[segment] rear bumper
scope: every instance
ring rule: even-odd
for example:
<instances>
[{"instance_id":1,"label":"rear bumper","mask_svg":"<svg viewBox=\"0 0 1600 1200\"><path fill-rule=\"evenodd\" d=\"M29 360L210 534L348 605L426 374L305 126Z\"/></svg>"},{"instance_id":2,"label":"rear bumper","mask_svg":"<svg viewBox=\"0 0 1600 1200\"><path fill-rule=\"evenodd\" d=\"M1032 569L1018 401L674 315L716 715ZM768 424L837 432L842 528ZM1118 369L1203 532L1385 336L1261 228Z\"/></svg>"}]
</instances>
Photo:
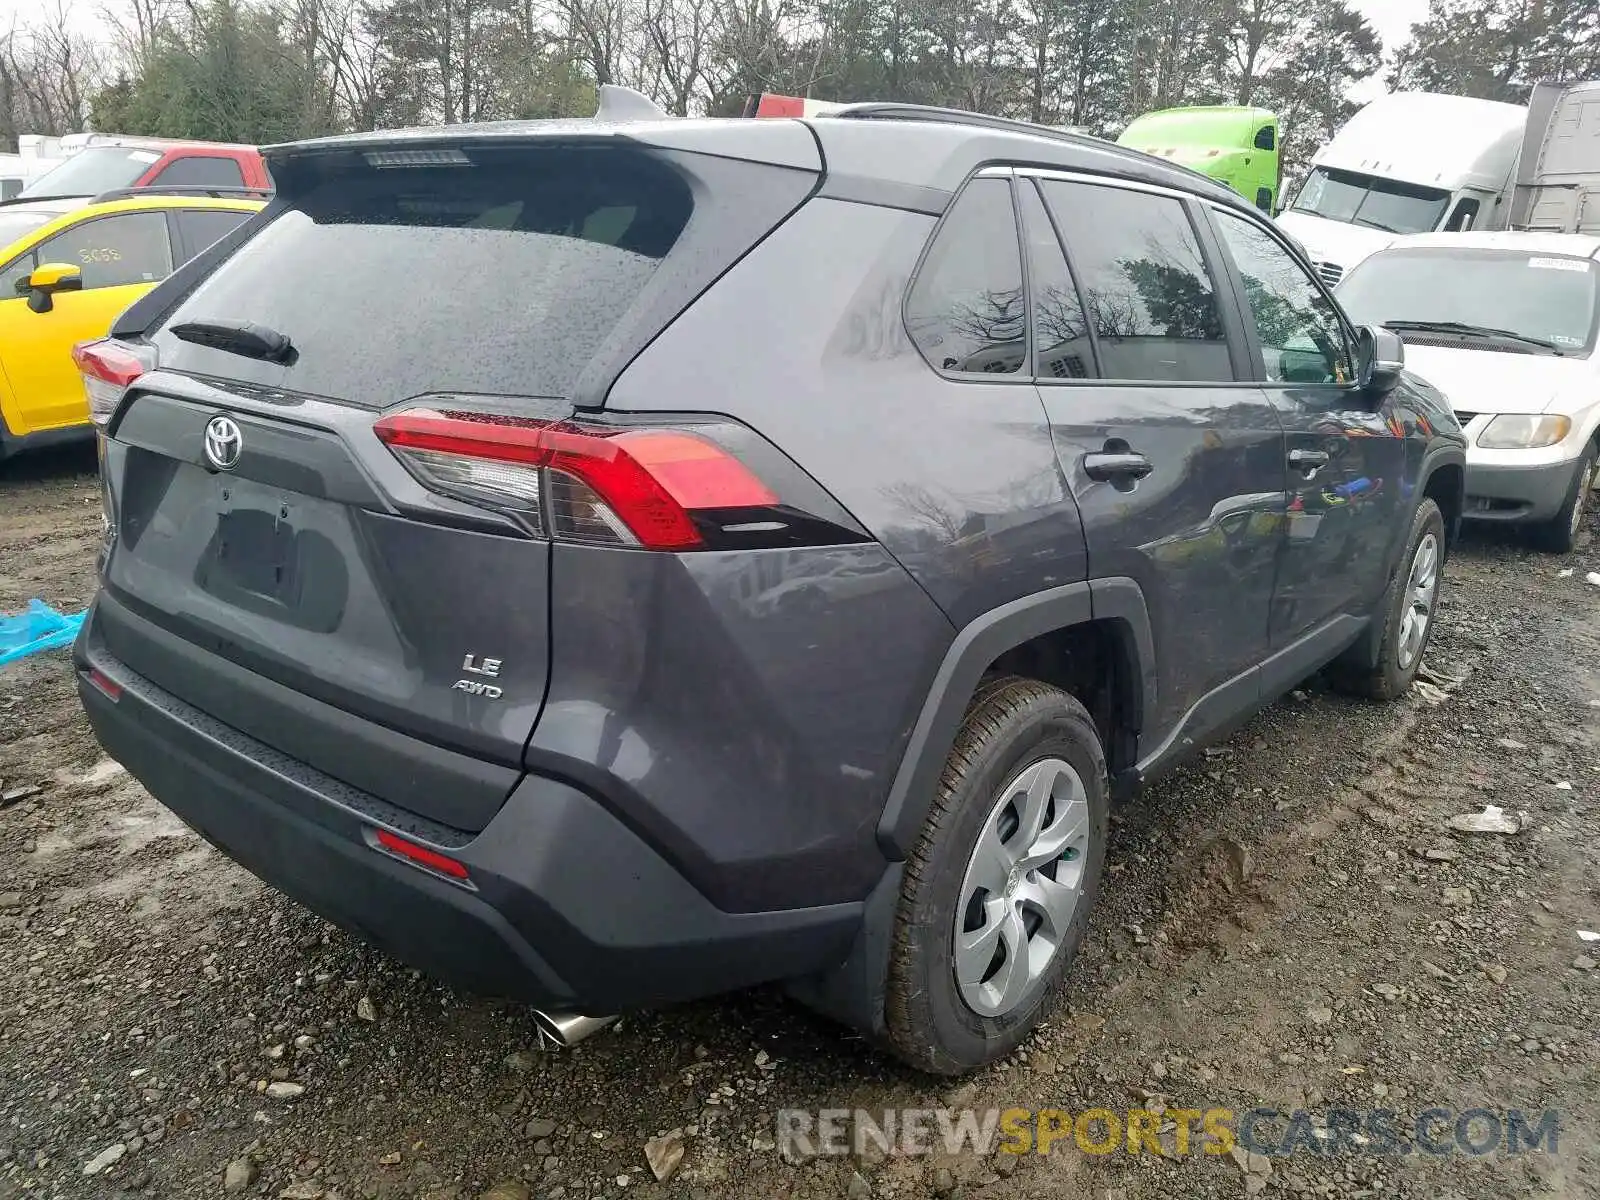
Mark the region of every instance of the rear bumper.
<instances>
[{"instance_id":1,"label":"rear bumper","mask_svg":"<svg viewBox=\"0 0 1600 1200\"><path fill-rule=\"evenodd\" d=\"M1507 523L1536 522L1551 519L1561 510L1571 487L1578 459L1528 466L1482 463L1469 459L1466 471L1466 503L1463 515L1466 519Z\"/></svg>"},{"instance_id":2,"label":"rear bumper","mask_svg":"<svg viewBox=\"0 0 1600 1200\"><path fill-rule=\"evenodd\" d=\"M114 660L96 640L92 612L74 652L82 701L99 741L161 802L242 866L339 926L441 980L475 993L515 998L548 1008L608 1013L651 1007L825 970L843 959L860 924L861 903L734 915L718 909L634 833L589 796L556 780L527 776L485 829L474 835L427 822L334 780L193 709ZM371 838L384 828L465 864L471 885L460 885L374 849ZM117 700L87 679L91 666L122 687Z\"/></svg>"}]
</instances>

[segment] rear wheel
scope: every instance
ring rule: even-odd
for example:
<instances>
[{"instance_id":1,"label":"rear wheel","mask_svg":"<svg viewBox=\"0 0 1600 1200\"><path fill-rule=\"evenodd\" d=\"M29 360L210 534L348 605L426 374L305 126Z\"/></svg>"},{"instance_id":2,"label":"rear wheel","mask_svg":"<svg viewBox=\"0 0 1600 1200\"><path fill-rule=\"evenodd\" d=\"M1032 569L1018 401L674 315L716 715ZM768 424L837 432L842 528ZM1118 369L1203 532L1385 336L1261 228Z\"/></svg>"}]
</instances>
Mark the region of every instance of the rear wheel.
<instances>
[{"instance_id":1,"label":"rear wheel","mask_svg":"<svg viewBox=\"0 0 1600 1200\"><path fill-rule=\"evenodd\" d=\"M1387 591L1383 611L1384 631L1376 662L1360 662L1348 653L1330 669L1331 679L1341 690L1373 699L1392 700L1406 693L1419 672L1431 636L1442 577L1446 540L1443 516L1434 500L1424 497L1415 512L1406 551Z\"/></svg>"},{"instance_id":2,"label":"rear wheel","mask_svg":"<svg viewBox=\"0 0 1600 1200\"><path fill-rule=\"evenodd\" d=\"M1587 449L1577 465L1573 480L1563 507L1556 516L1530 530L1530 538L1540 549L1559 554L1567 553L1575 548L1588 508L1588 503L1595 483L1597 456L1595 448L1591 446Z\"/></svg>"},{"instance_id":3,"label":"rear wheel","mask_svg":"<svg viewBox=\"0 0 1600 1200\"><path fill-rule=\"evenodd\" d=\"M1030 680L1006 678L985 686L974 700L948 759L937 799L908 861L894 933L886 1015L891 1046L909 1064L936 1074L956 1075L1002 1058L1018 1046L1050 1011L1097 896L1104 858L1108 813L1106 770L1098 734L1082 704L1061 690Z\"/></svg>"}]
</instances>

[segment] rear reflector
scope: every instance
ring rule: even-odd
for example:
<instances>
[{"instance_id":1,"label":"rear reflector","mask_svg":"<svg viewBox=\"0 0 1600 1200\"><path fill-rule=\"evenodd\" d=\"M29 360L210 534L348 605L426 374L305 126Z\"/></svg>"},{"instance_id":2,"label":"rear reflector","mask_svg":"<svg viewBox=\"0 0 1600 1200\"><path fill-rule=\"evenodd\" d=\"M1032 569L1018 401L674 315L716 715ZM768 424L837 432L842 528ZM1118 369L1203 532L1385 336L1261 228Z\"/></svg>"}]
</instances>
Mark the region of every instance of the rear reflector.
<instances>
[{"instance_id":1,"label":"rear reflector","mask_svg":"<svg viewBox=\"0 0 1600 1200\"><path fill-rule=\"evenodd\" d=\"M123 691L122 686L98 668L91 668L87 673L87 681L113 702L119 701Z\"/></svg>"},{"instance_id":2,"label":"rear reflector","mask_svg":"<svg viewBox=\"0 0 1600 1200\"><path fill-rule=\"evenodd\" d=\"M385 830L375 830L376 843L384 850L398 857L455 880L464 881L470 877L465 865L444 855Z\"/></svg>"},{"instance_id":3,"label":"rear reflector","mask_svg":"<svg viewBox=\"0 0 1600 1200\"><path fill-rule=\"evenodd\" d=\"M705 540L690 514L698 510L760 509L778 504L778 496L735 456L702 436L679 429L594 426L479 413L411 410L379 419L374 432L426 486L473 501L514 509L539 522L552 536L591 543L672 551L702 548Z\"/></svg>"},{"instance_id":4,"label":"rear reflector","mask_svg":"<svg viewBox=\"0 0 1600 1200\"><path fill-rule=\"evenodd\" d=\"M107 339L79 343L73 347L72 358L83 377L92 422L102 428L109 420L127 387L154 367L154 350L150 347L136 347L116 339Z\"/></svg>"}]
</instances>

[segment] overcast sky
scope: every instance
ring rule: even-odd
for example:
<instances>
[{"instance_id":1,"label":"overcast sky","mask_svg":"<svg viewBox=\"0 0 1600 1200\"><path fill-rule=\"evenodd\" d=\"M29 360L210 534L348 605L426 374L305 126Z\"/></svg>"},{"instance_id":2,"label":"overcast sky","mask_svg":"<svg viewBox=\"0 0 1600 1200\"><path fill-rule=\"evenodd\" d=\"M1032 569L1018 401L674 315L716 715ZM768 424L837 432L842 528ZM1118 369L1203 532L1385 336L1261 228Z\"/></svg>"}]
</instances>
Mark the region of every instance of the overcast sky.
<instances>
[{"instance_id":1,"label":"overcast sky","mask_svg":"<svg viewBox=\"0 0 1600 1200\"><path fill-rule=\"evenodd\" d=\"M1406 39L1411 25L1424 19L1427 13L1428 0L1357 0L1355 6L1375 28L1383 40L1386 51L1395 48Z\"/></svg>"},{"instance_id":2,"label":"overcast sky","mask_svg":"<svg viewBox=\"0 0 1600 1200\"><path fill-rule=\"evenodd\" d=\"M1386 58L1408 38L1411 25L1425 19L1428 8L1428 0L1356 0L1355 6L1367 19L1382 39ZM1355 90L1356 99L1366 100L1382 94L1385 90L1380 75Z\"/></svg>"}]
</instances>

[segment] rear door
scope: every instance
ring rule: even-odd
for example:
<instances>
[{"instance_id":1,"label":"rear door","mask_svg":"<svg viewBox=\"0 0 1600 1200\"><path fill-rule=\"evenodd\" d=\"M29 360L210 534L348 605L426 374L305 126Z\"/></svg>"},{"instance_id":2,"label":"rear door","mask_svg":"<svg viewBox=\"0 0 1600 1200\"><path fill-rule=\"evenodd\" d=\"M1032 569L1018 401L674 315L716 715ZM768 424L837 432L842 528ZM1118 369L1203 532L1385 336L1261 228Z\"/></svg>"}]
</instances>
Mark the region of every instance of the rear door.
<instances>
[{"instance_id":1,"label":"rear door","mask_svg":"<svg viewBox=\"0 0 1600 1200\"><path fill-rule=\"evenodd\" d=\"M1154 746L1181 726L1197 740L1214 723L1254 700L1252 669L1265 658L1279 526L1284 507L1283 430L1259 385L1245 376L1240 323L1194 200L1158 189L1042 172L1023 174L1022 204L1036 312L1037 376L1059 456L1084 524L1091 578L1130 578L1138 584L1150 613L1160 689L1148 734ZM1207 705L1201 700L1230 684Z\"/></svg>"},{"instance_id":2,"label":"rear door","mask_svg":"<svg viewBox=\"0 0 1600 1200\"><path fill-rule=\"evenodd\" d=\"M50 237L0 277L0 358L26 428L11 430L17 434L87 423L88 411L83 385L70 355L74 343L104 336L119 313L173 270L174 253L165 213L157 211L119 213L86 219ZM80 268L83 290L55 294L50 311L39 313L29 308L27 296L16 293L14 284L36 266L58 262Z\"/></svg>"},{"instance_id":3,"label":"rear door","mask_svg":"<svg viewBox=\"0 0 1600 1200\"><path fill-rule=\"evenodd\" d=\"M1286 433L1289 503L1272 618L1272 644L1277 650L1317 631L1364 619L1387 585L1386 569L1408 500L1405 494L1407 444L1404 427L1387 404L1376 410L1354 381L1352 333L1336 304L1267 223L1219 208L1212 213L1220 240L1235 268L1249 322L1251 368L1261 381Z\"/></svg>"}]
</instances>

